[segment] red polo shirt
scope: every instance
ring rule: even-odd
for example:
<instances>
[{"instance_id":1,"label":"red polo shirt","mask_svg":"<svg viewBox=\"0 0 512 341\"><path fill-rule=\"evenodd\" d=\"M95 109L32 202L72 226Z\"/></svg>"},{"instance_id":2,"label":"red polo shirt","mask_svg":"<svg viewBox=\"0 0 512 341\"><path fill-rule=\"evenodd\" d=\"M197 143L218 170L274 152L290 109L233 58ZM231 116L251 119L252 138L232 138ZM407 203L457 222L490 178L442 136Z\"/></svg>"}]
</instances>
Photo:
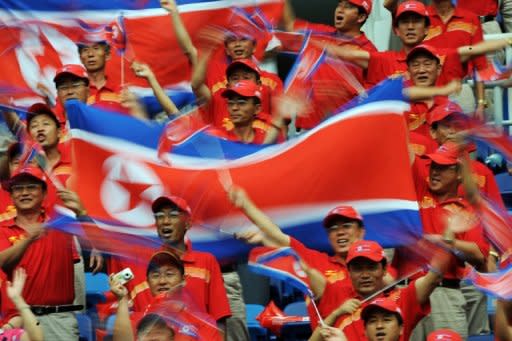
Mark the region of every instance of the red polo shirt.
<instances>
[{"instance_id":1,"label":"red polo shirt","mask_svg":"<svg viewBox=\"0 0 512 341\"><path fill-rule=\"evenodd\" d=\"M96 106L96 107L110 111L113 111L126 114L128 113L127 109L122 106L120 97L121 87L119 84L116 84L107 77L106 82L104 86L98 89L91 81L89 87L89 96L87 100L87 104Z\"/></svg>"},{"instance_id":2,"label":"red polo shirt","mask_svg":"<svg viewBox=\"0 0 512 341\"><path fill-rule=\"evenodd\" d=\"M405 341L409 340L410 335L418 322L424 317L430 313L430 307L429 303L420 306L417 298L415 282L411 282L406 288L396 288L389 292L378 296L393 299L401 310L403 318L403 333L400 340ZM318 306L321 313L328 312L327 315L336 309L347 300L355 298L360 300L364 300L355 291L352 286L345 285L341 282L336 282L327 284L324 294ZM333 326L342 330L346 336L347 340L354 341L366 341L364 322L361 318L362 309L370 302L366 302L351 315L346 314L339 317L335 322Z\"/></svg>"},{"instance_id":3,"label":"red polo shirt","mask_svg":"<svg viewBox=\"0 0 512 341\"><path fill-rule=\"evenodd\" d=\"M498 205L503 208L505 208L505 205L501 196L499 188L497 184L493 173L487 166L480 162L476 160L471 160L470 162L472 174L473 177L478 186L479 190L484 194L494 203ZM459 195L464 195L463 187L461 185L460 188Z\"/></svg>"},{"instance_id":4,"label":"red polo shirt","mask_svg":"<svg viewBox=\"0 0 512 341\"><path fill-rule=\"evenodd\" d=\"M234 131L234 127L231 121L225 123L225 125L222 129L220 128L212 127L207 130L207 133L225 139L236 142L241 142L237 136ZM263 121L258 119L254 120L252 125L254 134L254 140L248 143L252 144L263 144L266 137L267 133L271 126ZM284 134L280 133L277 139L277 143L283 142L285 141Z\"/></svg>"},{"instance_id":5,"label":"red polo shirt","mask_svg":"<svg viewBox=\"0 0 512 341\"><path fill-rule=\"evenodd\" d=\"M457 6L461 8L471 12L478 16L496 16L498 13L498 0L457 0Z\"/></svg>"},{"instance_id":6,"label":"red polo shirt","mask_svg":"<svg viewBox=\"0 0 512 341\"><path fill-rule=\"evenodd\" d=\"M12 219L16 216L16 209L13 204L11 198L10 193L6 191L2 188L0 188L0 222Z\"/></svg>"},{"instance_id":7,"label":"red polo shirt","mask_svg":"<svg viewBox=\"0 0 512 341\"><path fill-rule=\"evenodd\" d=\"M434 6L429 6L428 11L431 24L427 36L424 41L426 43L438 48L458 48L464 46L473 45L483 41L483 32L479 18L474 14L460 7L456 7L452 16L445 24L438 14ZM481 56L471 60L471 64L479 70L485 69L487 66L486 56ZM465 71L467 75L468 70L466 67Z\"/></svg>"},{"instance_id":8,"label":"red polo shirt","mask_svg":"<svg viewBox=\"0 0 512 341\"><path fill-rule=\"evenodd\" d=\"M438 147L437 143L431 138L418 133L413 131L409 132L409 144L413 151L414 151L415 155L422 156L426 154L433 153Z\"/></svg>"},{"instance_id":9,"label":"red polo shirt","mask_svg":"<svg viewBox=\"0 0 512 341\"><path fill-rule=\"evenodd\" d=\"M433 99L432 103L429 103L421 101L411 102L411 110L405 112L405 117L409 130L409 131L413 131L430 139L430 127L427 122L430 118L431 112L440 106L446 105L449 101L448 97L442 96L438 96Z\"/></svg>"},{"instance_id":10,"label":"red polo shirt","mask_svg":"<svg viewBox=\"0 0 512 341\"><path fill-rule=\"evenodd\" d=\"M231 316L230 308L225 289L219 264L213 255L209 253L187 250L181 257L185 267L185 279L186 283L185 287L190 292L194 293L194 298L198 307L203 309L216 320ZM130 260L117 258L114 271L119 271L129 266L136 277L126 284L132 298L134 304L133 311L144 311L153 299L146 280L146 274L147 266L152 256L156 250L144 249L139 249L132 252L133 258Z\"/></svg>"},{"instance_id":11,"label":"red polo shirt","mask_svg":"<svg viewBox=\"0 0 512 341\"><path fill-rule=\"evenodd\" d=\"M451 213L459 213L465 215L467 223L473 227L466 231L454 234L456 239L474 243L478 246L484 257L487 257L489 250L489 245L484 236L484 232L473 209L467 201L460 197L446 200L441 202L436 197L430 190L426 179L428 175L427 163L419 161L417 157L413 166L413 173L422 222L424 234L430 234L443 235L446 228L446 220ZM395 254L393 261L393 265L399 272L399 276L411 272L418 268L418 264L411 260L403 249L397 248ZM464 269L464 263L452 255L451 262L443 277L450 279L460 279Z\"/></svg>"},{"instance_id":12,"label":"red polo shirt","mask_svg":"<svg viewBox=\"0 0 512 341\"><path fill-rule=\"evenodd\" d=\"M368 64L366 82L366 87L371 88L387 78L393 78L401 76L408 78L407 72L406 53L402 50L400 51L392 51L376 52L370 53L370 58Z\"/></svg>"},{"instance_id":13,"label":"red polo shirt","mask_svg":"<svg viewBox=\"0 0 512 341\"><path fill-rule=\"evenodd\" d=\"M351 283L345 262L341 258L334 256L330 256L325 253L310 249L305 246L295 238L290 238L290 247L295 250L300 258L306 262L308 266L320 272L324 276L328 283L342 282L351 287ZM315 310L311 303L309 297L306 297L306 301L312 329L313 331L318 325L319 321Z\"/></svg>"},{"instance_id":14,"label":"red polo shirt","mask_svg":"<svg viewBox=\"0 0 512 341\"><path fill-rule=\"evenodd\" d=\"M74 295L74 274L72 250L72 236L55 230L47 229L41 237L35 241L31 243L23 255L17 266L25 269L27 273L27 279L23 292L23 296L26 302L30 305L67 305L73 303ZM24 229L16 225L14 219L0 224L0 250L4 250L13 245L20 240L24 239L28 236ZM11 279L12 273L8 274ZM44 222L43 217L40 222Z\"/></svg>"}]
</instances>

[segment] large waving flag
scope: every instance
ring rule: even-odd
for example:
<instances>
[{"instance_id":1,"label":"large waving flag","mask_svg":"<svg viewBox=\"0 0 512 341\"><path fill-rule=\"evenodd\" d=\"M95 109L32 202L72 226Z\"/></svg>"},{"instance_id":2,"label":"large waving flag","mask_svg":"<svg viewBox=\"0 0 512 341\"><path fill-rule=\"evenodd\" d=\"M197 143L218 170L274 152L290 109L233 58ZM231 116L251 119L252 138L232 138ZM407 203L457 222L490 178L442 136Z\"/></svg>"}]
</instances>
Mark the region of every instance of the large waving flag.
<instances>
[{"instance_id":1,"label":"large waving flag","mask_svg":"<svg viewBox=\"0 0 512 341\"><path fill-rule=\"evenodd\" d=\"M512 266L508 266L508 267L498 272L492 273L481 273L472 268L470 272L466 275L464 279L468 281L478 289L492 295L503 299L508 300L512 299Z\"/></svg>"},{"instance_id":2,"label":"large waving flag","mask_svg":"<svg viewBox=\"0 0 512 341\"><path fill-rule=\"evenodd\" d=\"M173 146L172 153L168 154L172 166L162 164L157 155L157 149L163 126L103 111L71 101L66 104L72 130L74 176L71 180L90 214L95 218L116 221L123 225L132 225L151 236L155 234L150 206L155 198L166 193L186 198L192 209L195 226L188 232L195 248L211 251L221 258L236 256L248 250L245 245L220 231L235 232L246 227L249 221L228 202L223 184L232 182L246 189L257 205L288 233L305 242L308 246L326 250L329 246L321 221L327 212L336 205L347 204L353 205L363 214L368 238L377 240L385 246L392 246L397 243L393 235L402 231L420 235L421 227L410 168L406 139L407 132L401 113L409 106L402 100L402 80L392 80L387 85L387 92L378 99L370 96L356 107L329 119L314 129L293 140L275 146L255 146L228 141L200 132Z\"/></svg>"},{"instance_id":3,"label":"large waving flag","mask_svg":"<svg viewBox=\"0 0 512 341\"><path fill-rule=\"evenodd\" d=\"M0 55L5 66L10 64L10 72L1 73L0 82L25 89L31 93L17 98L18 104L35 102L39 96L44 96L43 88L49 89L52 96L56 95L52 80L57 69L64 64L80 64L76 43L89 34L95 35L106 27L105 33L114 33L114 46L130 52L121 55L114 52L107 66L108 77L115 83L121 83L121 60L123 56L128 59L124 64L127 85L149 88L144 80L136 77L129 69L129 63L134 59L149 64L164 87L178 90L188 86L190 72L188 60L179 47L171 25L171 19L165 10L161 9L158 0L123 0L101 1L84 0L68 1L61 0L45 1L32 0L20 1L0 0ZM281 16L283 0L240 0L235 2L220 0L177 0L184 23L194 40L205 24L224 26L232 11L229 7L235 5L251 12L258 7L271 22L277 22Z\"/></svg>"}]
</instances>

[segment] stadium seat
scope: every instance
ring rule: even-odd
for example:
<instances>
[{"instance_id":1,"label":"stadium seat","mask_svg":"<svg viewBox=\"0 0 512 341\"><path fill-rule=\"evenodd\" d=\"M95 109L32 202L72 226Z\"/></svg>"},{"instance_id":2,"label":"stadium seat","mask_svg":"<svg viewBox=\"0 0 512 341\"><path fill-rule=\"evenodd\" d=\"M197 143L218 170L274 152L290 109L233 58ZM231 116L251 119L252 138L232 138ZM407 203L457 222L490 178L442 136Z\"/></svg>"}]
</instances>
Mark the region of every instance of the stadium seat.
<instances>
[{"instance_id":1,"label":"stadium seat","mask_svg":"<svg viewBox=\"0 0 512 341\"><path fill-rule=\"evenodd\" d=\"M268 333L267 329L263 328L260 324L256 317L262 312L264 308L262 305L254 304L246 304L246 315L247 325L251 339L251 341L268 340Z\"/></svg>"},{"instance_id":2,"label":"stadium seat","mask_svg":"<svg viewBox=\"0 0 512 341\"><path fill-rule=\"evenodd\" d=\"M78 326L80 335L79 340L82 341L93 341L95 340L94 335L94 329L90 317L85 314L79 313L76 316L78 322Z\"/></svg>"},{"instance_id":3,"label":"stadium seat","mask_svg":"<svg viewBox=\"0 0 512 341\"><path fill-rule=\"evenodd\" d=\"M108 334L112 334L113 332L115 320L116 315L111 315L106 319L105 328Z\"/></svg>"},{"instance_id":4,"label":"stadium seat","mask_svg":"<svg viewBox=\"0 0 512 341\"><path fill-rule=\"evenodd\" d=\"M86 293L87 303L94 305L99 302L104 302L105 300L104 292L109 291L108 276L104 273L98 273L94 275L89 272L85 272L85 279Z\"/></svg>"},{"instance_id":5,"label":"stadium seat","mask_svg":"<svg viewBox=\"0 0 512 341\"><path fill-rule=\"evenodd\" d=\"M470 341L494 341L494 336L493 334L490 334L486 335L477 335L469 336L467 340Z\"/></svg>"},{"instance_id":6,"label":"stadium seat","mask_svg":"<svg viewBox=\"0 0 512 341\"><path fill-rule=\"evenodd\" d=\"M284 309L284 313L287 315L294 316L308 316L307 308L306 305L305 301L298 301L300 302L296 302L288 304Z\"/></svg>"}]
</instances>

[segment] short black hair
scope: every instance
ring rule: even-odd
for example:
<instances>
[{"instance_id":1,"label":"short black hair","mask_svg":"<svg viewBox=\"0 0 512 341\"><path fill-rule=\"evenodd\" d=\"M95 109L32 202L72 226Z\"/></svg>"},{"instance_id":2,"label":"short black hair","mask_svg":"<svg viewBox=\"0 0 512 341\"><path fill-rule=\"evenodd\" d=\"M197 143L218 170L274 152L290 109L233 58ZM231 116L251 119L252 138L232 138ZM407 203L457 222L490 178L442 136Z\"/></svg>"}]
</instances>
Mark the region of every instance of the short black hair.
<instances>
[{"instance_id":1,"label":"short black hair","mask_svg":"<svg viewBox=\"0 0 512 341\"><path fill-rule=\"evenodd\" d=\"M377 263L380 263L382 265L383 269L386 269L387 264L387 260L385 256L380 262ZM347 264L347 268L350 268L350 263L352 263L352 260L351 262ZM361 258L365 258L367 257L362 257L362 256L360 257L356 257L353 259Z\"/></svg>"},{"instance_id":2,"label":"short black hair","mask_svg":"<svg viewBox=\"0 0 512 341\"><path fill-rule=\"evenodd\" d=\"M373 306L368 308L371 312L380 310L381 311L386 312L393 315L397 318L399 325L402 326L403 324L403 319L401 315L399 313L395 312L389 311L381 307L377 306ZM364 322L365 327L366 325L368 320L363 318ZM369 312L365 314L368 316L372 313Z\"/></svg>"},{"instance_id":3,"label":"short black hair","mask_svg":"<svg viewBox=\"0 0 512 341\"><path fill-rule=\"evenodd\" d=\"M228 81L232 73L238 70L243 70L249 72L250 72L256 75L256 81L259 82L260 80L260 74L256 71L249 67L241 63L237 63L237 64L228 69L230 69L230 72L231 73L227 74Z\"/></svg>"},{"instance_id":4,"label":"short black hair","mask_svg":"<svg viewBox=\"0 0 512 341\"><path fill-rule=\"evenodd\" d=\"M410 13L419 17L421 17L423 18L425 23L425 27L429 27L430 25L430 21L429 17L421 16L420 14L413 12L406 12L408 11L404 12L397 18L396 17L394 21L393 19L393 25L394 27L398 27L400 19L405 13Z\"/></svg>"},{"instance_id":5,"label":"short black hair","mask_svg":"<svg viewBox=\"0 0 512 341\"><path fill-rule=\"evenodd\" d=\"M83 49L83 48L96 44L97 44L101 45L105 47L105 53L108 54L110 53L110 45L105 41L101 41L99 42L94 42L89 44L77 43L78 52L80 55Z\"/></svg>"},{"instance_id":6,"label":"short black hair","mask_svg":"<svg viewBox=\"0 0 512 341\"><path fill-rule=\"evenodd\" d=\"M416 51L414 51L407 56L406 61L407 65L409 65L413 59L418 57L419 56L423 56L428 58L432 60L435 60L438 65L440 65L440 58L435 55L423 49L419 49Z\"/></svg>"},{"instance_id":7,"label":"short black hair","mask_svg":"<svg viewBox=\"0 0 512 341\"><path fill-rule=\"evenodd\" d=\"M136 330L137 330L137 334L147 331L152 328L154 327L161 328L166 328L170 330L173 336L175 335L174 330L168 326L166 320L159 315L157 314L151 313L146 315L138 322Z\"/></svg>"}]
</instances>

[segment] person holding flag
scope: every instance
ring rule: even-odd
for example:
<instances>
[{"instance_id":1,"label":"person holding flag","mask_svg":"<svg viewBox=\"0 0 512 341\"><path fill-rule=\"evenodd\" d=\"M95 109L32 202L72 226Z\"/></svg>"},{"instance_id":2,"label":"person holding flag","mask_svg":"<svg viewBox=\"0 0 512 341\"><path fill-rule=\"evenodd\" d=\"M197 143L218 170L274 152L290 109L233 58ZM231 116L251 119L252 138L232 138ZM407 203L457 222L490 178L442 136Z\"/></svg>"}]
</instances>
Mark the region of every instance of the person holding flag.
<instances>
[{"instance_id":1,"label":"person holding flag","mask_svg":"<svg viewBox=\"0 0 512 341\"><path fill-rule=\"evenodd\" d=\"M334 253L334 257L308 248L298 240L286 234L261 211L253 202L243 189L233 186L228 193L228 197L232 204L239 209L258 227L259 231L248 231L237 233L236 237L252 244L262 243L266 246L275 247L291 247L298 255L304 264L304 270L310 280L310 286L315 298L321 297L327 283L341 282L346 283L350 282L346 265L346 259L349 248L354 242L363 238L365 231L362 217L357 210L350 206L337 206L328 213L324 219L323 224L328 234L329 241ZM308 310L313 330L318 322L318 318L312 304L308 304ZM318 281L316 274L325 279L325 281Z\"/></svg>"},{"instance_id":2,"label":"person holding flag","mask_svg":"<svg viewBox=\"0 0 512 341\"><path fill-rule=\"evenodd\" d=\"M128 341L135 340L139 341L154 340L159 336L158 340L165 341L203 340L220 341L222 337L216 327L215 322L204 310L197 310L194 306L194 292L187 289L185 282L185 266L179 255L169 251L159 251L153 254L147 266L146 275L147 283L153 299L144 312L135 312L130 315L129 306L129 290L112 274L109 282L112 293L116 296L118 302L113 334L113 341Z\"/></svg>"}]
</instances>

